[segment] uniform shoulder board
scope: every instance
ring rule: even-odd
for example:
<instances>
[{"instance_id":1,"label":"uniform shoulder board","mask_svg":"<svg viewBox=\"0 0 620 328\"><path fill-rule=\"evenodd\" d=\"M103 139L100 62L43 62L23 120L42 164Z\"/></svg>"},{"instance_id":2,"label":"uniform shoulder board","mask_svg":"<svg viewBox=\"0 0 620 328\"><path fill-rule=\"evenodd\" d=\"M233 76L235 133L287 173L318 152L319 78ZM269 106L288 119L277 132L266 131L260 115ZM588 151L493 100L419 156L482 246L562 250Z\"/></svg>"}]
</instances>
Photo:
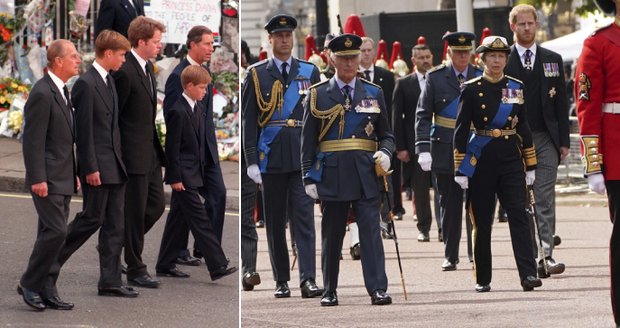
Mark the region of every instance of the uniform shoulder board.
<instances>
[{"instance_id":1,"label":"uniform shoulder board","mask_svg":"<svg viewBox=\"0 0 620 328\"><path fill-rule=\"evenodd\" d=\"M478 77L473 78L464 82L464 84L471 84L478 81L482 79L482 76L478 76Z\"/></svg>"},{"instance_id":2,"label":"uniform shoulder board","mask_svg":"<svg viewBox=\"0 0 620 328\"><path fill-rule=\"evenodd\" d=\"M382 88L378 85L372 82L367 80L364 78L360 78L360 82L361 81L364 83L369 84L373 86L379 88L377 89L381 89Z\"/></svg>"},{"instance_id":3,"label":"uniform shoulder board","mask_svg":"<svg viewBox=\"0 0 620 328\"><path fill-rule=\"evenodd\" d=\"M263 60L253 64L248 67L247 66L247 71L249 71L253 68L263 65L264 65L268 63L269 59L265 59Z\"/></svg>"},{"instance_id":4,"label":"uniform shoulder board","mask_svg":"<svg viewBox=\"0 0 620 328\"><path fill-rule=\"evenodd\" d=\"M434 67L429 70L428 70L427 74L429 74L440 70L446 67L446 65L445 64L441 64L439 65L438 65Z\"/></svg>"},{"instance_id":5,"label":"uniform shoulder board","mask_svg":"<svg viewBox=\"0 0 620 328\"><path fill-rule=\"evenodd\" d=\"M306 60L298 58L296 58L298 61L303 63L310 64L314 65L314 64Z\"/></svg>"},{"instance_id":6,"label":"uniform shoulder board","mask_svg":"<svg viewBox=\"0 0 620 328\"><path fill-rule=\"evenodd\" d=\"M514 81L519 83L519 84L523 85L524 83L520 80L508 75L506 75L507 78Z\"/></svg>"},{"instance_id":7,"label":"uniform shoulder board","mask_svg":"<svg viewBox=\"0 0 620 328\"><path fill-rule=\"evenodd\" d=\"M326 83L329 82L329 79L322 81L312 85L312 86L309 87L311 88L316 88L321 85Z\"/></svg>"}]
</instances>

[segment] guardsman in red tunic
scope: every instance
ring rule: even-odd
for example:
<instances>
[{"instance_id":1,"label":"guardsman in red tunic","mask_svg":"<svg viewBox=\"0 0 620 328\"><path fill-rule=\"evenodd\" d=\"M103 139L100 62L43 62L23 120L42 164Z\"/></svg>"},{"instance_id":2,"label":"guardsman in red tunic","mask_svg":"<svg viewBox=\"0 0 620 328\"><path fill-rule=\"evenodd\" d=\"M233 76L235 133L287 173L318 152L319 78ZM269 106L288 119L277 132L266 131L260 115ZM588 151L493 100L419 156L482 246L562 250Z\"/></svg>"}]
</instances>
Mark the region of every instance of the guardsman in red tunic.
<instances>
[{"instance_id":1,"label":"guardsman in red tunic","mask_svg":"<svg viewBox=\"0 0 620 328\"><path fill-rule=\"evenodd\" d=\"M620 216L620 153L617 148L620 138L620 133L617 129L620 125L620 89L618 85L620 78L620 64L618 60L620 56L620 18L616 17L614 23L597 31L585 40L582 52L577 67L575 89L575 94L577 113L579 123L582 157L589 186L596 193L603 194L607 191L611 220L614 224L610 241L611 293L612 306L616 325L620 326L620 312L616 310L616 305L620 300L620 224L615 224ZM618 13L620 2L609 0L596 0L597 4L602 11L610 15Z\"/></svg>"}]
</instances>

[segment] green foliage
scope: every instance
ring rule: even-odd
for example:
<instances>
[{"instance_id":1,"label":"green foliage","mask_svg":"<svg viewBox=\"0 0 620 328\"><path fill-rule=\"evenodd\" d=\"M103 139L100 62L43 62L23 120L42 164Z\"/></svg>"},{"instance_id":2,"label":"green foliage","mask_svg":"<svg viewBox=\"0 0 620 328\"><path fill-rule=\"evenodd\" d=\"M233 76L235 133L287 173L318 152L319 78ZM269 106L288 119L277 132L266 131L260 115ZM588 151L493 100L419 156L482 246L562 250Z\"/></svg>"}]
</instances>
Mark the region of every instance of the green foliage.
<instances>
[{"instance_id":1,"label":"green foliage","mask_svg":"<svg viewBox=\"0 0 620 328\"><path fill-rule=\"evenodd\" d=\"M593 0L583 0L581 5L574 10L577 15L583 16L589 13L600 12L600 11ZM521 0L517 2L520 4L530 4L536 8L540 8L544 5L553 5L557 4L558 0ZM565 0L572 4L576 0Z\"/></svg>"}]
</instances>

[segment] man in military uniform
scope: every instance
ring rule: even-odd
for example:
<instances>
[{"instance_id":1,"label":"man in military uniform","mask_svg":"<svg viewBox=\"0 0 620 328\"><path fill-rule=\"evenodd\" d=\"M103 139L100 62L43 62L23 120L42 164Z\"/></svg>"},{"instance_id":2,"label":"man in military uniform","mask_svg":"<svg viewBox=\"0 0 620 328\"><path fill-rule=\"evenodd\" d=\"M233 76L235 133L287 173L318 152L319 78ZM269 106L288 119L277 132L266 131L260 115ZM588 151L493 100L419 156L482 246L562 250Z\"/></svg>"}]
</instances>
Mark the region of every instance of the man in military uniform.
<instances>
[{"instance_id":1,"label":"man in military uniform","mask_svg":"<svg viewBox=\"0 0 620 328\"><path fill-rule=\"evenodd\" d=\"M375 165L379 165L381 170L388 170L395 147L388 120L388 116L381 88L365 80L356 77L360 54L361 38L353 34L343 34L333 39L329 45L337 74L329 80L310 88L310 97L305 105L302 144L302 169L306 193L313 198L322 200L323 216L321 224L322 238L322 268L325 290L321 303L322 307L338 305L337 290L340 257L347 220L347 211L352 208L356 217L361 241L361 261L365 285L373 305L391 304L391 298L387 293L387 280L383 247L380 231L378 207L380 199L379 182L375 172Z\"/></svg>"},{"instance_id":2,"label":"man in military uniform","mask_svg":"<svg viewBox=\"0 0 620 328\"><path fill-rule=\"evenodd\" d=\"M577 67L575 89L576 108L579 125L582 152L585 171L590 189L600 194L607 192L610 214L610 218L613 224L610 242L611 292L612 308L616 325L620 328L620 311L616 311L620 300L620 154L617 150L618 126L620 126L620 88L618 88L619 70L620 64L617 59L620 55L620 18L616 17L614 23L600 29L588 37L584 42L583 49ZM597 4L602 11L609 15L617 15L620 11L620 2L610 0L596 0Z\"/></svg>"},{"instance_id":3,"label":"man in military uniform","mask_svg":"<svg viewBox=\"0 0 620 328\"><path fill-rule=\"evenodd\" d=\"M276 285L274 296L278 298L290 297L290 290L287 283L290 279L288 247L285 234L289 196L295 205L291 217L299 258L300 284L302 298L319 296L324 291L315 284L315 233L313 211L314 201L305 194L301 178L300 149L301 127L303 112L302 102L310 86L320 81L318 68L311 63L291 57L293 46L293 31L297 25L295 18L287 15L276 15L265 25L273 51L273 57L249 67L242 91L243 137L247 167L247 174L253 181L261 186L264 203L265 223L273 274Z\"/></svg>"},{"instance_id":4,"label":"man in military uniform","mask_svg":"<svg viewBox=\"0 0 620 328\"><path fill-rule=\"evenodd\" d=\"M542 278L547 278L551 274L561 274L565 269L565 265L552 259L553 252L556 217L555 210L555 186L557 178L558 165L569 153L569 116L562 58L559 54L537 45L535 39L538 23L536 9L530 5L522 4L514 7L510 12L509 21L516 42L512 47L505 73L524 82L529 125L532 131L538 163L535 182L533 188L536 202L537 220L545 258L539 258L538 275ZM534 254L536 254L536 243L534 243Z\"/></svg>"},{"instance_id":5,"label":"man in military uniform","mask_svg":"<svg viewBox=\"0 0 620 328\"><path fill-rule=\"evenodd\" d=\"M440 198L440 206L443 238L445 247L445 259L442 265L442 271L451 271L456 270L459 259L459 246L463 217L463 190L454 182L453 149L452 143L459 96L464 82L482 74L470 62L472 54L472 42L476 38L475 34L467 32L454 32L446 35L442 38L448 43L448 50L451 60L448 64L436 66L428 72L426 86L419 99L416 112L416 153L418 157L418 162L424 171L432 171L436 177L435 181Z\"/></svg>"}]
</instances>

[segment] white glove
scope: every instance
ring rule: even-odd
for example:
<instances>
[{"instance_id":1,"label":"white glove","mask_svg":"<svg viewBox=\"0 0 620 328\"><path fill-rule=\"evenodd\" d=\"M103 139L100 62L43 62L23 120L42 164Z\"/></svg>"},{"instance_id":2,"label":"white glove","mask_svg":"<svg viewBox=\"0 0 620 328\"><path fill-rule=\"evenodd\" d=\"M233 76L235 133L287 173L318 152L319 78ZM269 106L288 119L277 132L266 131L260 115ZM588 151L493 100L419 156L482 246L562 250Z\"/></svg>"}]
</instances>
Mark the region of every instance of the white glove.
<instances>
[{"instance_id":1,"label":"white glove","mask_svg":"<svg viewBox=\"0 0 620 328\"><path fill-rule=\"evenodd\" d=\"M420 166L423 171L431 171L432 159L431 154L428 152L423 152L419 154L418 158L418 162Z\"/></svg>"},{"instance_id":2,"label":"white glove","mask_svg":"<svg viewBox=\"0 0 620 328\"><path fill-rule=\"evenodd\" d=\"M253 164L247 167L247 174L249 178L253 180L256 184L262 184L262 179L259 167L257 164Z\"/></svg>"},{"instance_id":3,"label":"white glove","mask_svg":"<svg viewBox=\"0 0 620 328\"><path fill-rule=\"evenodd\" d=\"M526 171L526 184L527 186L531 186L534 184L535 178L535 170L529 170L531 171Z\"/></svg>"},{"instance_id":4,"label":"white glove","mask_svg":"<svg viewBox=\"0 0 620 328\"><path fill-rule=\"evenodd\" d=\"M319 198L317 189L316 184L310 184L305 186L305 191L307 195L316 200L317 199Z\"/></svg>"},{"instance_id":5,"label":"white glove","mask_svg":"<svg viewBox=\"0 0 620 328\"><path fill-rule=\"evenodd\" d=\"M379 158L380 158L380 164L383 170L385 171L389 171L391 161L388 155L387 155L382 151L377 151L373 156L373 157L375 160Z\"/></svg>"},{"instance_id":6,"label":"white glove","mask_svg":"<svg viewBox=\"0 0 620 328\"><path fill-rule=\"evenodd\" d=\"M468 189L468 177L466 176L455 176L454 179L456 183L458 183L463 190Z\"/></svg>"},{"instance_id":7,"label":"white glove","mask_svg":"<svg viewBox=\"0 0 620 328\"><path fill-rule=\"evenodd\" d=\"M598 194L605 194L606 189L604 181L604 178L602 173L598 173L596 174L592 174L587 177L588 181L588 185L591 190Z\"/></svg>"}]
</instances>

